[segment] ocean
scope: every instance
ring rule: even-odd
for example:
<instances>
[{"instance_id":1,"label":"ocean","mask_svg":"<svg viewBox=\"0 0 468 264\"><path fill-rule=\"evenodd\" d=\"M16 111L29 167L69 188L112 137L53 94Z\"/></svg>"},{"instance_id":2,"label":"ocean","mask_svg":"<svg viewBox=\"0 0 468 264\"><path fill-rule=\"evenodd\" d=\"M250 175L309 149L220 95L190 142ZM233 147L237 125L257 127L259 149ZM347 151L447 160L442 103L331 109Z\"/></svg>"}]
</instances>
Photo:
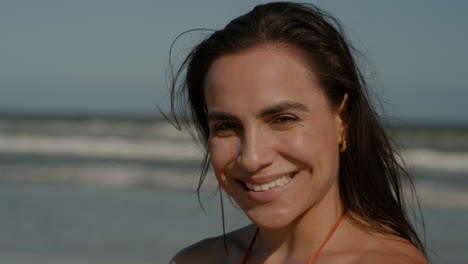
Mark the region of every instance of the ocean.
<instances>
[{"instance_id":1,"label":"ocean","mask_svg":"<svg viewBox=\"0 0 468 264\"><path fill-rule=\"evenodd\" d=\"M208 181L201 195L203 210L194 191L197 185L202 151L187 133L179 132L165 120L114 118L14 117L0 117L0 228L0 263L166 263L179 249L204 238L222 234L219 199L213 174L208 176ZM418 219L415 224L425 238L432 263L467 263L468 232L464 224L468 222L468 128L463 126L407 125L395 124L390 127L400 143L402 156L415 180L425 226ZM249 223L240 210L226 200L227 213L226 222L228 231Z\"/></svg>"}]
</instances>

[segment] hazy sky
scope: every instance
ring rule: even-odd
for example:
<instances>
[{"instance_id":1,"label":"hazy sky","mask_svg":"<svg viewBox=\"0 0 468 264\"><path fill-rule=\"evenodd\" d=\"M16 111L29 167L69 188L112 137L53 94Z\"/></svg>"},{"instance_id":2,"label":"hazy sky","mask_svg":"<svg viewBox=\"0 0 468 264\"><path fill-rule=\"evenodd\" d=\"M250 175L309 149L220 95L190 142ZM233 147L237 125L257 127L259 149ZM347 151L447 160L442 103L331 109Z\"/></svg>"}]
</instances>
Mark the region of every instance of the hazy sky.
<instances>
[{"instance_id":1,"label":"hazy sky","mask_svg":"<svg viewBox=\"0 0 468 264\"><path fill-rule=\"evenodd\" d=\"M70 113L121 113L144 114L157 111L153 104L167 105L167 91L164 79L168 64L168 53L171 42L180 33L186 30L199 27L220 28L233 18L266 1L226 0L169 1L143 0L82 0L78 1L62 0L0 0L0 111L20 111ZM311 2L327 10L342 21L355 46L365 54L371 63L367 66L371 83L382 100L389 116L404 120L453 121L468 123L468 111L466 105L468 101L468 15L468 1L458 0L445 1L419 0L408 1L400 0L387 1L367 0L323 0ZM195 34L177 44L179 55L191 47L191 40L200 39L201 34Z\"/></svg>"}]
</instances>

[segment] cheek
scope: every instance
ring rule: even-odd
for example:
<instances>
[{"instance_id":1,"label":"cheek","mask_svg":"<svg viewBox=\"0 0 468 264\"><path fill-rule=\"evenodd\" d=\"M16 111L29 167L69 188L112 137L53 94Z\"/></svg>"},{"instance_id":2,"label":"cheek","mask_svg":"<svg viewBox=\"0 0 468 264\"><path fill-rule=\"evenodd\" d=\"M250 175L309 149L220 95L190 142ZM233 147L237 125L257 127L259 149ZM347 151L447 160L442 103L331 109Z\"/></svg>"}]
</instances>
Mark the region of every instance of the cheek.
<instances>
[{"instance_id":1,"label":"cheek","mask_svg":"<svg viewBox=\"0 0 468 264\"><path fill-rule=\"evenodd\" d=\"M286 147L289 156L309 167L313 167L317 169L324 166L328 168L328 164L334 162L334 152L338 152L338 146L335 142L334 137L335 133L327 129L321 129L318 127L311 128L309 127L305 127L297 130L292 134L289 134L282 137L281 145Z\"/></svg>"},{"instance_id":2,"label":"cheek","mask_svg":"<svg viewBox=\"0 0 468 264\"><path fill-rule=\"evenodd\" d=\"M285 135L282 139L281 145L286 146L288 151L292 156L293 154L298 158L302 157L306 160L309 160L320 147L320 140L317 134L314 130L308 129L302 129L294 131L292 134Z\"/></svg>"},{"instance_id":3,"label":"cheek","mask_svg":"<svg viewBox=\"0 0 468 264\"><path fill-rule=\"evenodd\" d=\"M222 177L224 177L223 173L230 168L235 160L238 152L238 148L237 140L233 139L223 138L210 139L209 144L210 155L211 157L210 162L218 180Z\"/></svg>"}]
</instances>

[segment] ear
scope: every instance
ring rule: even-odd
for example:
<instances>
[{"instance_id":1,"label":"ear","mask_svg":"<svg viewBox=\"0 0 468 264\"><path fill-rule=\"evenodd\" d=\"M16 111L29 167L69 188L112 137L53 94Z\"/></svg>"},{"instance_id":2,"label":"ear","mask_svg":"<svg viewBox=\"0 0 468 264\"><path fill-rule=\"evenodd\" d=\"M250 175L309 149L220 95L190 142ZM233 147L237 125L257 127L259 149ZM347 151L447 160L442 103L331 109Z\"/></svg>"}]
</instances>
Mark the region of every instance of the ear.
<instances>
[{"instance_id":1,"label":"ear","mask_svg":"<svg viewBox=\"0 0 468 264\"><path fill-rule=\"evenodd\" d=\"M337 115L339 128L339 141L340 143L344 141L346 139L347 121L346 109L348 97L348 95L346 92L343 97L342 101L337 111Z\"/></svg>"}]
</instances>

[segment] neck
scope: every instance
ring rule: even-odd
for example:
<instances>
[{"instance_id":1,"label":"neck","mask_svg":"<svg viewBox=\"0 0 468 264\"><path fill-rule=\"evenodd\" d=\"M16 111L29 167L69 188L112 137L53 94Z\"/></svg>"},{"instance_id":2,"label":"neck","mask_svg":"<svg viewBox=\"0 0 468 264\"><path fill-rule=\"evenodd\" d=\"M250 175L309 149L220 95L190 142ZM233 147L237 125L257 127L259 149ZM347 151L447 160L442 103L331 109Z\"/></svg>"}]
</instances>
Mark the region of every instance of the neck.
<instances>
[{"instance_id":1,"label":"neck","mask_svg":"<svg viewBox=\"0 0 468 264\"><path fill-rule=\"evenodd\" d=\"M343 209L337 188L335 190L331 190L321 201L314 205L302 215L286 226L276 229L260 229L256 247L258 253L266 258L274 258L289 262L293 259L299 259L304 258L309 259L312 255L320 246L324 241L342 214Z\"/></svg>"}]
</instances>

